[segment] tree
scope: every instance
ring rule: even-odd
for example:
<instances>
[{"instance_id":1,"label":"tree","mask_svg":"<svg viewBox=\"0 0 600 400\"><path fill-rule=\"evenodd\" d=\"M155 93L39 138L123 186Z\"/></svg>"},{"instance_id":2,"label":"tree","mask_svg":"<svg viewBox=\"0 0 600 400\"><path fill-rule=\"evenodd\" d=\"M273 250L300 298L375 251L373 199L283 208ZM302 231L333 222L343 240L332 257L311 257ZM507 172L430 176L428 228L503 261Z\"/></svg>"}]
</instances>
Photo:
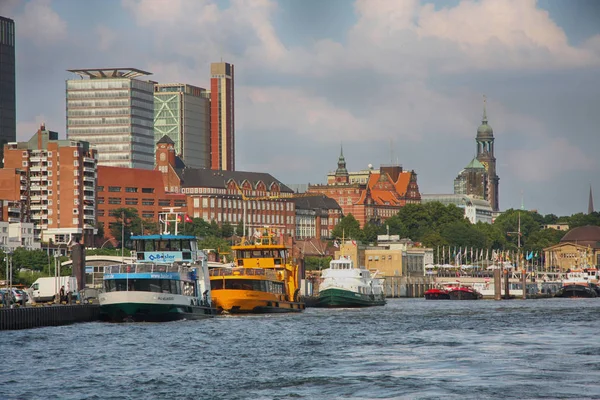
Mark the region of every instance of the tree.
<instances>
[{"instance_id":1,"label":"tree","mask_svg":"<svg viewBox=\"0 0 600 400\"><path fill-rule=\"evenodd\" d=\"M351 238L357 240L363 240L363 233L360 228L360 224L351 213L346 216L342 218L332 231L332 236L339 238Z\"/></svg>"},{"instance_id":2,"label":"tree","mask_svg":"<svg viewBox=\"0 0 600 400\"><path fill-rule=\"evenodd\" d=\"M214 249L220 257L225 256L227 257L228 261L232 261L233 259L231 252L231 249L228 242L225 239L214 236L208 236L198 241L198 249Z\"/></svg>"},{"instance_id":3,"label":"tree","mask_svg":"<svg viewBox=\"0 0 600 400\"><path fill-rule=\"evenodd\" d=\"M368 222L363 228L363 237L366 242L372 243L377 241L377 237L379 234L383 234L385 231L382 227L372 222Z\"/></svg>"},{"instance_id":4,"label":"tree","mask_svg":"<svg viewBox=\"0 0 600 400\"><path fill-rule=\"evenodd\" d=\"M232 237L234 233L234 229L232 225L227 221L226 221L222 223L220 230L220 236L223 238L230 238Z\"/></svg>"},{"instance_id":5,"label":"tree","mask_svg":"<svg viewBox=\"0 0 600 400\"><path fill-rule=\"evenodd\" d=\"M442 237L446 240L446 242L455 246L465 247L484 248L486 241L485 235L470 224L465 224L462 222L453 222L443 226L440 233Z\"/></svg>"},{"instance_id":6,"label":"tree","mask_svg":"<svg viewBox=\"0 0 600 400\"><path fill-rule=\"evenodd\" d=\"M244 225L243 221L239 221L235 228L235 234L239 236L244 236Z\"/></svg>"},{"instance_id":7,"label":"tree","mask_svg":"<svg viewBox=\"0 0 600 400\"><path fill-rule=\"evenodd\" d=\"M329 264L332 259L331 257L322 257L312 256L308 256L304 258L304 265L305 271L320 270L325 269L323 268L328 268Z\"/></svg>"},{"instance_id":8,"label":"tree","mask_svg":"<svg viewBox=\"0 0 600 400\"><path fill-rule=\"evenodd\" d=\"M445 246L449 246L449 242L438 232L434 231L429 232L423 236L422 241L423 245L427 247L434 248Z\"/></svg>"},{"instance_id":9,"label":"tree","mask_svg":"<svg viewBox=\"0 0 600 400\"><path fill-rule=\"evenodd\" d=\"M126 245L130 240L132 233L141 234L141 221L135 208L118 208L111 211L109 215L115 219L115 222L111 224L110 231L111 229L111 235L118 240L121 247L122 245L121 241L124 232L124 241Z\"/></svg>"}]
</instances>

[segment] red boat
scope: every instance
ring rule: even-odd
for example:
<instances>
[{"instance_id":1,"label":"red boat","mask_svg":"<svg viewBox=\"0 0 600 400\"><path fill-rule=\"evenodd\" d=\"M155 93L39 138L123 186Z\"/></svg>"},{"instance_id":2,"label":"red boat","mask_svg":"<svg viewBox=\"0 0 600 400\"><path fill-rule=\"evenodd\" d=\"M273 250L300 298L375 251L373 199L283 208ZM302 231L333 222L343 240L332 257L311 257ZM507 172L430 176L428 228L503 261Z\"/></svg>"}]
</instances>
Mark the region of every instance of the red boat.
<instances>
[{"instance_id":1,"label":"red boat","mask_svg":"<svg viewBox=\"0 0 600 400\"><path fill-rule=\"evenodd\" d=\"M450 300L475 300L482 299L483 295L477 291L470 287L462 286L455 286L457 287L452 287L448 289L448 293Z\"/></svg>"},{"instance_id":2,"label":"red boat","mask_svg":"<svg viewBox=\"0 0 600 400\"><path fill-rule=\"evenodd\" d=\"M426 300L449 300L450 298L448 291L448 290L441 288L433 288L428 290L424 293L424 295Z\"/></svg>"}]
</instances>

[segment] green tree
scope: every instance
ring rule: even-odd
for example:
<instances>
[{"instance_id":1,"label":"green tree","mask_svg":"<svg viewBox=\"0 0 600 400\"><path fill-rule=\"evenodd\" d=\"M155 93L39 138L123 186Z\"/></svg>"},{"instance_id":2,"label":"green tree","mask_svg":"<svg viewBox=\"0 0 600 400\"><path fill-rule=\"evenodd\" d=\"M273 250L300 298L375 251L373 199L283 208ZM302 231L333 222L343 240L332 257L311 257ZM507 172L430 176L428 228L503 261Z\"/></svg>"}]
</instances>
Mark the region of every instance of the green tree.
<instances>
[{"instance_id":1,"label":"green tree","mask_svg":"<svg viewBox=\"0 0 600 400\"><path fill-rule=\"evenodd\" d=\"M439 232L435 231L430 231L423 236L422 241L423 245L427 247L434 248L445 246L449 246L449 243Z\"/></svg>"},{"instance_id":2,"label":"green tree","mask_svg":"<svg viewBox=\"0 0 600 400\"><path fill-rule=\"evenodd\" d=\"M486 242L486 238L484 234L471 225L456 221L456 222L449 223L443 226L440 233L442 237L446 240L446 242L455 246L466 247L483 248Z\"/></svg>"},{"instance_id":3,"label":"green tree","mask_svg":"<svg viewBox=\"0 0 600 400\"><path fill-rule=\"evenodd\" d=\"M227 261L232 261L233 259L230 246L227 240L216 236L208 236L198 241L198 249L214 249L220 257L225 256L227 259Z\"/></svg>"},{"instance_id":4,"label":"green tree","mask_svg":"<svg viewBox=\"0 0 600 400\"><path fill-rule=\"evenodd\" d=\"M308 256L304 258L304 267L306 271L319 270L323 269L328 268L329 264L332 259L331 257L322 257L312 256Z\"/></svg>"},{"instance_id":5,"label":"green tree","mask_svg":"<svg viewBox=\"0 0 600 400\"><path fill-rule=\"evenodd\" d=\"M351 238L357 240L363 240L363 233L360 228L360 224L351 213L346 216L342 218L332 231L332 236L339 238Z\"/></svg>"},{"instance_id":6,"label":"green tree","mask_svg":"<svg viewBox=\"0 0 600 400\"><path fill-rule=\"evenodd\" d=\"M244 236L244 225L243 221L239 221L235 228L235 234L239 236Z\"/></svg>"},{"instance_id":7,"label":"green tree","mask_svg":"<svg viewBox=\"0 0 600 400\"><path fill-rule=\"evenodd\" d=\"M220 230L220 236L223 238L230 238L232 237L234 233L234 229L232 225L227 221L226 221L222 223Z\"/></svg>"},{"instance_id":8,"label":"green tree","mask_svg":"<svg viewBox=\"0 0 600 400\"><path fill-rule=\"evenodd\" d=\"M369 243L373 243L377 241L377 235L385 233L385 229L383 227L372 222L368 222L363 228L363 237L365 241Z\"/></svg>"},{"instance_id":9,"label":"green tree","mask_svg":"<svg viewBox=\"0 0 600 400\"><path fill-rule=\"evenodd\" d=\"M485 236L485 244L482 248L489 249L501 249L506 247L506 238L504 232L501 231L499 226L495 224L491 224L479 222L473 226Z\"/></svg>"},{"instance_id":10,"label":"green tree","mask_svg":"<svg viewBox=\"0 0 600 400\"><path fill-rule=\"evenodd\" d=\"M116 221L111 226L111 235L119 242L119 246L121 246L121 240L124 240L126 247L130 240L131 234L141 234L141 221L135 208L119 208L112 210L109 215Z\"/></svg>"}]
</instances>

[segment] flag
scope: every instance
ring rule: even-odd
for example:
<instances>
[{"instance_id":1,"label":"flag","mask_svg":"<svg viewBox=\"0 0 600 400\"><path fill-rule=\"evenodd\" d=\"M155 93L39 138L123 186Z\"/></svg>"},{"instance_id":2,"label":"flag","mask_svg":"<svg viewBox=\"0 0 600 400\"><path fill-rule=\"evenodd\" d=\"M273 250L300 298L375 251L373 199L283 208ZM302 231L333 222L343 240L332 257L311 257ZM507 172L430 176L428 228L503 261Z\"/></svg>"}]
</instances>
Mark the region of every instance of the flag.
<instances>
[{"instance_id":1,"label":"flag","mask_svg":"<svg viewBox=\"0 0 600 400\"><path fill-rule=\"evenodd\" d=\"M356 246L356 241L352 240L352 245L355 246Z\"/></svg>"},{"instance_id":2,"label":"flag","mask_svg":"<svg viewBox=\"0 0 600 400\"><path fill-rule=\"evenodd\" d=\"M531 260L533 258L533 254L534 254L532 250L531 252L527 253L526 258L527 260Z\"/></svg>"},{"instance_id":3,"label":"flag","mask_svg":"<svg viewBox=\"0 0 600 400\"><path fill-rule=\"evenodd\" d=\"M191 218L190 219L189 215L185 214L184 217L184 221L187 222L193 222Z\"/></svg>"},{"instance_id":4,"label":"flag","mask_svg":"<svg viewBox=\"0 0 600 400\"><path fill-rule=\"evenodd\" d=\"M337 248L341 247L340 246L340 242L337 240L336 239L333 243L333 246Z\"/></svg>"},{"instance_id":5,"label":"flag","mask_svg":"<svg viewBox=\"0 0 600 400\"><path fill-rule=\"evenodd\" d=\"M182 218L181 214L178 214L177 217L177 222L182 222L183 219Z\"/></svg>"}]
</instances>

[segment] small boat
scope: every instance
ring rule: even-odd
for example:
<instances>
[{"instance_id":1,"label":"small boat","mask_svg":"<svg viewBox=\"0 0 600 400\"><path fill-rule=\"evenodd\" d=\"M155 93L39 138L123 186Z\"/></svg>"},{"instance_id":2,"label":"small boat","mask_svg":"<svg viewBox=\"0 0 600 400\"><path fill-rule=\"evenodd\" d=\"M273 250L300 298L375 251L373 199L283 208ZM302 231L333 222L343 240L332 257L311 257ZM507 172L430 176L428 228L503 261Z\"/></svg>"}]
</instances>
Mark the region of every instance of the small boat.
<instances>
[{"instance_id":1,"label":"small boat","mask_svg":"<svg viewBox=\"0 0 600 400\"><path fill-rule=\"evenodd\" d=\"M598 270L595 268L588 267L590 268L573 269L568 271L566 278L563 282L561 287L555 295L555 297L572 298L594 298L600 296L600 288L598 285Z\"/></svg>"},{"instance_id":2,"label":"small boat","mask_svg":"<svg viewBox=\"0 0 600 400\"><path fill-rule=\"evenodd\" d=\"M319 286L319 292L314 307L340 308L382 306L386 304L383 278L377 278L377 271L372 272L364 268L355 268L353 264L353 260L348 257L342 256L338 260L331 260L329 268L324 270L322 274L322 281Z\"/></svg>"},{"instance_id":3,"label":"small boat","mask_svg":"<svg viewBox=\"0 0 600 400\"><path fill-rule=\"evenodd\" d=\"M242 239L242 244L231 247L234 257L233 265L210 268L210 284L214 302L219 312L229 314L302 312L305 308L305 304L299 300L299 285L298 266L292 263L285 244L276 242L275 233L267 226L250 240Z\"/></svg>"},{"instance_id":4,"label":"small boat","mask_svg":"<svg viewBox=\"0 0 600 400\"><path fill-rule=\"evenodd\" d=\"M432 288L426 291L425 290L424 296L426 300L449 300L450 296L448 290L444 288Z\"/></svg>"},{"instance_id":5,"label":"small boat","mask_svg":"<svg viewBox=\"0 0 600 400\"><path fill-rule=\"evenodd\" d=\"M217 309L212 305L212 301L206 255L197 248L196 236L177 235L167 234L133 236L135 263L114 265L104 267L103 284L103 292L99 294L100 318L105 321L116 322L158 322L185 319L202 319L217 316Z\"/></svg>"},{"instance_id":6,"label":"small boat","mask_svg":"<svg viewBox=\"0 0 600 400\"><path fill-rule=\"evenodd\" d=\"M461 285L449 287L448 289L448 293L450 300L478 300L483 298L483 295L473 288L468 286Z\"/></svg>"}]
</instances>

